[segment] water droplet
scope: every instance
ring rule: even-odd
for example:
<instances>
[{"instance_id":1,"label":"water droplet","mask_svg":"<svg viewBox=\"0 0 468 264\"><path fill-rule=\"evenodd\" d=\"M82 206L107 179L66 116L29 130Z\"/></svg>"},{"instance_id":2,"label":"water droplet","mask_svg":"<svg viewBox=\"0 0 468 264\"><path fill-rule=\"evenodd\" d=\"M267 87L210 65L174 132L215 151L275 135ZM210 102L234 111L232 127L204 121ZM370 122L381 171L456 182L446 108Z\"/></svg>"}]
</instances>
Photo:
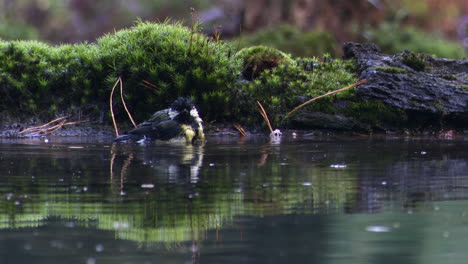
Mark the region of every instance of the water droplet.
<instances>
[{"instance_id":1,"label":"water droplet","mask_svg":"<svg viewBox=\"0 0 468 264\"><path fill-rule=\"evenodd\" d=\"M434 206L434 211L439 211L440 209L440 207L438 206Z\"/></svg>"},{"instance_id":2,"label":"water droplet","mask_svg":"<svg viewBox=\"0 0 468 264\"><path fill-rule=\"evenodd\" d=\"M150 184L143 184L142 183L141 188L146 188L150 189L156 187L154 186L156 185L152 184L148 183Z\"/></svg>"},{"instance_id":3,"label":"water droplet","mask_svg":"<svg viewBox=\"0 0 468 264\"><path fill-rule=\"evenodd\" d=\"M83 190L85 193L88 189L89 188L85 186L84 188L83 186Z\"/></svg>"},{"instance_id":4,"label":"water droplet","mask_svg":"<svg viewBox=\"0 0 468 264\"><path fill-rule=\"evenodd\" d=\"M422 155L426 155L428 153L425 151L421 151L420 154Z\"/></svg>"},{"instance_id":5,"label":"water droplet","mask_svg":"<svg viewBox=\"0 0 468 264\"><path fill-rule=\"evenodd\" d=\"M101 244L97 244L95 247L96 252L103 252L104 250L104 246Z\"/></svg>"},{"instance_id":6,"label":"water droplet","mask_svg":"<svg viewBox=\"0 0 468 264\"><path fill-rule=\"evenodd\" d=\"M49 139L45 138L44 137L44 142L47 143L49 142Z\"/></svg>"},{"instance_id":7,"label":"water droplet","mask_svg":"<svg viewBox=\"0 0 468 264\"><path fill-rule=\"evenodd\" d=\"M211 167L215 166L215 163L209 163L210 168Z\"/></svg>"},{"instance_id":8,"label":"water droplet","mask_svg":"<svg viewBox=\"0 0 468 264\"><path fill-rule=\"evenodd\" d=\"M129 226L128 222L115 222L114 221L113 226L115 229L128 228Z\"/></svg>"},{"instance_id":9,"label":"water droplet","mask_svg":"<svg viewBox=\"0 0 468 264\"><path fill-rule=\"evenodd\" d=\"M301 185L306 186L312 186L312 183L310 182L305 182Z\"/></svg>"},{"instance_id":10,"label":"water droplet","mask_svg":"<svg viewBox=\"0 0 468 264\"><path fill-rule=\"evenodd\" d=\"M371 232L378 232L376 233L385 232L390 232L391 230L391 228L387 226L367 226L366 229L366 231Z\"/></svg>"},{"instance_id":11,"label":"water droplet","mask_svg":"<svg viewBox=\"0 0 468 264\"><path fill-rule=\"evenodd\" d=\"M125 194L127 193L122 190L120 193L121 196L127 195Z\"/></svg>"},{"instance_id":12,"label":"water droplet","mask_svg":"<svg viewBox=\"0 0 468 264\"><path fill-rule=\"evenodd\" d=\"M381 181L383 182L380 184L385 185L388 183L386 181Z\"/></svg>"},{"instance_id":13,"label":"water droplet","mask_svg":"<svg viewBox=\"0 0 468 264\"><path fill-rule=\"evenodd\" d=\"M81 146L70 146L67 148L72 149L82 149L85 147Z\"/></svg>"},{"instance_id":14,"label":"water droplet","mask_svg":"<svg viewBox=\"0 0 468 264\"><path fill-rule=\"evenodd\" d=\"M194 244L191 246L191 251L193 252L197 252L198 250L198 246Z\"/></svg>"},{"instance_id":15,"label":"water droplet","mask_svg":"<svg viewBox=\"0 0 468 264\"><path fill-rule=\"evenodd\" d=\"M265 188L269 187L269 184L266 183L261 185L263 186L261 187Z\"/></svg>"},{"instance_id":16,"label":"water droplet","mask_svg":"<svg viewBox=\"0 0 468 264\"><path fill-rule=\"evenodd\" d=\"M444 231L442 235L444 238L448 238L450 236L450 232L446 231L445 232Z\"/></svg>"},{"instance_id":17,"label":"water droplet","mask_svg":"<svg viewBox=\"0 0 468 264\"><path fill-rule=\"evenodd\" d=\"M21 205L21 201L17 200L16 200L14 204L17 205Z\"/></svg>"},{"instance_id":18,"label":"water droplet","mask_svg":"<svg viewBox=\"0 0 468 264\"><path fill-rule=\"evenodd\" d=\"M24 243L24 248L27 252L28 251L32 249L32 245L30 243L26 243L25 245Z\"/></svg>"},{"instance_id":19,"label":"water droplet","mask_svg":"<svg viewBox=\"0 0 468 264\"><path fill-rule=\"evenodd\" d=\"M332 168L345 168L348 166L345 164L333 164L329 166Z\"/></svg>"}]
</instances>

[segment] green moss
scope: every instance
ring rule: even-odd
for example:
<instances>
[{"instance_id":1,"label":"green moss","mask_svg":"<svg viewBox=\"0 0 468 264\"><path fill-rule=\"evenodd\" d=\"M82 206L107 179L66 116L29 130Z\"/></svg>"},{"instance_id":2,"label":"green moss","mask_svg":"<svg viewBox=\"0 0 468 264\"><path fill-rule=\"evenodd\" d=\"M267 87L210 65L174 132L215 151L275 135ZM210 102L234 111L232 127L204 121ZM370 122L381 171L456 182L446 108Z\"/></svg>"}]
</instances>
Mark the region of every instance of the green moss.
<instances>
[{"instance_id":1,"label":"green moss","mask_svg":"<svg viewBox=\"0 0 468 264\"><path fill-rule=\"evenodd\" d=\"M277 67L282 64L293 62L289 55L282 52L276 49L263 46L252 46L254 47L245 48L239 51L235 56L243 62L243 66L242 73L247 80L251 80L256 78L264 71L273 69Z\"/></svg>"},{"instance_id":2,"label":"green moss","mask_svg":"<svg viewBox=\"0 0 468 264\"><path fill-rule=\"evenodd\" d=\"M407 70L403 69L404 68L394 67L375 67L375 69L381 71L389 73L403 73L401 74L407 73Z\"/></svg>"},{"instance_id":3,"label":"green moss","mask_svg":"<svg viewBox=\"0 0 468 264\"><path fill-rule=\"evenodd\" d=\"M354 61L345 61L337 59L332 59L327 55L321 59L317 58L299 58L289 63L284 63L273 69L262 72L256 79L239 83L235 91L234 102L243 107L233 107L233 114L241 123L248 124L262 124L261 117L257 111L256 100L259 100L264 106L267 112L277 126L281 125L285 114L305 100L299 98L311 98L336 89L342 88L356 82L355 69ZM326 97L305 108L314 109L316 108L325 111L331 107L333 101L344 96L353 96L355 91L349 90L333 96Z\"/></svg>"},{"instance_id":4,"label":"green moss","mask_svg":"<svg viewBox=\"0 0 468 264\"><path fill-rule=\"evenodd\" d=\"M370 129L375 128L402 127L406 124L408 120L408 116L404 110L393 107L380 101L374 100L359 100L356 98L352 98L352 101L348 102L345 108L339 110L340 113L345 115L361 123L368 125Z\"/></svg>"},{"instance_id":5,"label":"green moss","mask_svg":"<svg viewBox=\"0 0 468 264\"><path fill-rule=\"evenodd\" d=\"M458 80L455 76L447 74L443 74L439 76L440 78L451 81L455 81Z\"/></svg>"},{"instance_id":6,"label":"green moss","mask_svg":"<svg viewBox=\"0 0 468 264\"><path fill-rule=\"evenodd\" d=\"M200 111L206 119L217 119L222 117L225 106L225 100L229 100L229 92L241 67L240 61L230 56L234 51L228 44L213 40L199 33L197 24L193 31L176 23L171 25L167 22L158 24L138 22L134 27L118 31L98 39L96 43L86 43L71 45L52 46L36 41L0 41L0 111L8 111L18 116L38 115L47 118L53 117L55 109L62 112L78 111L97 105L102 109L107 109L110 91L117 78L121 77L124 83L124 91L127 103L137 120L142 120L158 109L164 108L178 96L188 96L193 98L200 107ZM154 84L155 89L146 89L144 81ZM124 113L122 107L116 105L116 114Z\"/></svg>"},{"instance_id":7,"label":"green moss","mask_svg":"<svg viewBox=\"0 0 468 264\"><path fill-rule=\"evenodd\" d=\"M427 66L426 59L426 55L422 54L414 53L406 50L401 53L402 61L404 64L408 66L417 71L425 71Z\"/></svg>"}]
</instances>

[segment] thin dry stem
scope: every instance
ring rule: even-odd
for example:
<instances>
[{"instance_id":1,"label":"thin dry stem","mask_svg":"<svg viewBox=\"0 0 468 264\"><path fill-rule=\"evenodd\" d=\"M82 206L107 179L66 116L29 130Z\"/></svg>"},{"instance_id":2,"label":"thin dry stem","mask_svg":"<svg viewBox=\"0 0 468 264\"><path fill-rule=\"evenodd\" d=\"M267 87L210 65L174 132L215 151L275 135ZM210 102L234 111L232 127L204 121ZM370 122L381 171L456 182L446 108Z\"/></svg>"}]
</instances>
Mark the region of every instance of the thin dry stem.
<instances>
[{"instance_id":1,"label":"thin dry stem","mask_svg":"<svg viewBox=\"0 0 468 264\"><path fill-rule=\"evenodd\" d=\"M120 88L121 98L123 105L131 121L135 128L137 127L137 125L134 120L127 107L124 99L123 92L123 82L120 76L119 78L120 84Z\"/></svg>"},{"instance_id":2,"label":"thin dry stem","mask_svg":"<svg viewBox=\"0 0 468 264\"><path fill-rule=\"evenodd\" d=\"M157 90L160 88L150 82L145 80L143 80L143 86L149 89L153 90Z\"/></svg>"},{"instance_id":3,"label":"thin dry stem","mask_svg":"<svg viewBox=\"0 0 468 264\"><path fill-rule=\"evenodd\" d=\"M115 131L116 137L120 136L119 135L117 124L115 118L115 116L113 110L113 97L114 91L118 83L120 82L121 78L119 77L117 81L115 83L112 89L110 96L110 107L111 115Z\"/></svg>"},{"instance_id":4,"label":"thin dry stem","mask_svg":"<svg viewBox=\"0 0 468 264\"><path fill-rule=\"evenodd\" d=\"M239 124L235 124L233 125L235 129L236 128L243 137L247 136L247 135L245 131L241 125Z\"/></svg>"},{"instance_id":5,"label":"thin dry stem","mask_svg":"<svg viewBox=\"0 0 468 264\"><path fill-rule=\"evenodd\" d=\"M191 32L189 46L188 53L190 54L192 46L194 30L195 9L192 7L190 8L191 12L191 29L190 27Z\"/></svg>"},{"instance_id":6,"label":"thin dry stem","mask_svg":"<svg viewBox=\"0 0 468 264\"><path fill-rule=\"evenodd\" d=\"M364 79L363 80L343 88L333 91L331 91L325 94L315 97L300 105L296 107L288 113L287 112L286 118L288 117L301 108L310 103L318 99L325 97L329 95L335 94L339 92L347 90L360 85L367 81L368 80Z\"/></svg>"},{"instance_id":7,"label":"thin dry stem","mask_svg":"<svg viewBox=\"0 0 468 264\"><path fill-rule=\"evenodd\" d=\"M258 100L257 103L259 107L259 111L262 116L266 122L268 127L270 130L270 132L273 132L273 130L267 114L262 105Z\"/></svg>"}]
</instances>

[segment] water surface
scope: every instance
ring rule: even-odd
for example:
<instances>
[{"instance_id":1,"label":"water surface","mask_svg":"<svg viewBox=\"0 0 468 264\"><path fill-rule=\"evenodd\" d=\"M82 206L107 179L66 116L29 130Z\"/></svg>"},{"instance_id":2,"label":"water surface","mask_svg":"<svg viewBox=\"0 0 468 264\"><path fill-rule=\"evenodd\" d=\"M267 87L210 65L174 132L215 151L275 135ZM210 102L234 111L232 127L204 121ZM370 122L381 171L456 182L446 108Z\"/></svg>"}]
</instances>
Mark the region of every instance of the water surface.
<instances>
[{"instance_id":1,"label":"water surface","mask_svg":"<svg viewBox=\"0 0 468 264\"><path fill-rule=\"evenodd\" d=\"M468 139L443 140L431 138L353 137L284 137L281 142L269 142L268 138L210 137L206 144L190 146L159 143L150 146L109 144L109 139L52 138L47 142L40 139L16 140L0 140L0 263L149 263L439 263L465 263L468 258Z\"/></svg>"}]
</instances>

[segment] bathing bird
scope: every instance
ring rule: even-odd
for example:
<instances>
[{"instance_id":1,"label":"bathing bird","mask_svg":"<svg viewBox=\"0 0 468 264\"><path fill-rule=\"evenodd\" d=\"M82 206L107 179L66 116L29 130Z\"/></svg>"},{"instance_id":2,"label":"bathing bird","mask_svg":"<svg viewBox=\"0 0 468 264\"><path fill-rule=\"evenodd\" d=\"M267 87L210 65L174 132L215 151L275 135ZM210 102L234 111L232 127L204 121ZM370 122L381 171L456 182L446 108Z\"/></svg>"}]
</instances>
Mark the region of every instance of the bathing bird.
<instances>
[{"instance_id":1,"label":"bathing bird","mask_svg":"<svg viewBox=\"0 0 468 264\"><path fill-rule=\"evenodd\" d=\"M144 143L148 141L158 140L167 141L184 141L187 143L192 143L197 140L204 140L203 123L193 102L193 101L188 98L182 97L174 101L169 108L155 112L151 118L141 123L135 128L114 139L114 142L132 142Z\"/></svg>"}]
</instances>

